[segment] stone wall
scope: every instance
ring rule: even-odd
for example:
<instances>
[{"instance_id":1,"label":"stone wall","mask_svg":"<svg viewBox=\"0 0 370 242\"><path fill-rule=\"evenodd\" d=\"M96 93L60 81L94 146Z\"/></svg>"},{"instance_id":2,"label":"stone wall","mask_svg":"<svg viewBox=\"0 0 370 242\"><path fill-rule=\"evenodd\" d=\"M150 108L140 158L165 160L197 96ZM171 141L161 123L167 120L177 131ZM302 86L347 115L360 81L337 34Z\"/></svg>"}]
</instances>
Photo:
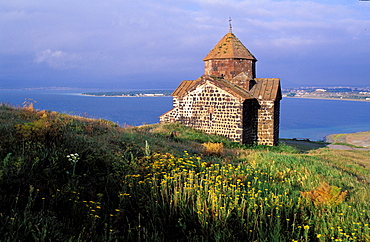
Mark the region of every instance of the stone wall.
<instances>
[{"instance_id":1,"label":"stone wall","mask_svg":"<svg viewBox=\"0 0 370 242\"><path fill-rule=\"evenodd\" d=\"M229 58L231 59L214 59L208 60L204 62L205 66L205 75L213 76L218 77L223 77L228 80L232 81L231 79L237 75L242 72L244 72L249 76L253 78L255 78L255 63L253 60L241 59L233 59Z\"/></svg>"},{"instance_id":2,"label":"stone wall","mask_svg":"<svg viewBox=\"0 0 370 242\"><path fill-rule=\"evenodd\" d=\"M174 108L160 117L160 122L177 122L211 134L216 134L225 136L234 141L246 144L277 145L279 141L279 127L280 105L280 99L276 101L268 100L247 99L243 102L231 94L211 82L207 81L180 97L174 96Z\"/></svg>"},{"instance_id":3,"label":"stone wall","mask_svg":"<svg viewBox=\"0 0 370 242\"><path fill-rule=\"evenodd\" d=\"M259 100L260 107L258 111L258 127L257 134L258 138L257 143L261 145L267 145L271 146L279 144L278 143L279 121L279 102L269 101L263 100Z\"/></svg>"},{"instance_id":4,"label":"stone wall","mask_svg":"<svg viewBox=\"0 0 370 242\"><path fill-rule=\"evenodd\" d=\"M164 114L159 117L160 121L160 123L176 122L178 120L177 116L178 118L178 109L179 108L175 107L174 108Z\"/></svg>"},{"instance_id":5,"label":"stone wall","mask_svg":"<svg viewBox=\"0 0 370 242\"><path fill-rule=\"evenodd\" d=\"M205 83L204 85L199 86L194 90L190 92L182 98L174 101L175 108L161 117L161 122L174 120L196 129L202 130L210 134L216 134L225 136L237 142L242 142L243 134L242 114L243 110L243 105L240 101L230 94L219 88L209 83Z\"/></svg>"}]
</instances>

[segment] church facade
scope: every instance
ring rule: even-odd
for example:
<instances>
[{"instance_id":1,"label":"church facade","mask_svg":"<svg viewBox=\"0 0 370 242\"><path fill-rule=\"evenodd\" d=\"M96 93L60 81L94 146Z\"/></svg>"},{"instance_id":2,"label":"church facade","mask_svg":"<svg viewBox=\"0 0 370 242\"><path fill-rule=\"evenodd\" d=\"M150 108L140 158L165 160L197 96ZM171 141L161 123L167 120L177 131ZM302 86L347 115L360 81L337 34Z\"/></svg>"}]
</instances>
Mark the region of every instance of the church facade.
<instances>
[{"instance_id":1,"label":"church facade","mask_svg":"<svg viewBox=\"0 0 370 242\"><path fill-rule=\"evenodd\" d=\"M234 141L246 144L277 145L279 140L279 125L281 90L279 78L256 78L256 59L251 53L230 30L214 47L204 59L204 74L195 80L182 81L172 95L174 108L159 117L161 122L176 122L213 134L223 135Z\"/></svg>"}]
</instances>

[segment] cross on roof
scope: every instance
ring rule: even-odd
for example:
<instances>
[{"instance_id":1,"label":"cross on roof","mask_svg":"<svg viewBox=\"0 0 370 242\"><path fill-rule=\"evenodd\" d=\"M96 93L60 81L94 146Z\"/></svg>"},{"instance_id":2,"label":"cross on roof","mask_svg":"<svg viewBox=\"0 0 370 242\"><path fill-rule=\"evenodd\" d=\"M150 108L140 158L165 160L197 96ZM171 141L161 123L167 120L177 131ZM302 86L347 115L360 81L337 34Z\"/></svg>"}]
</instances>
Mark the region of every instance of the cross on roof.
<instances>
[{"instance_id":1,"label":"cross on roof","mask_svg":"<svg viewBox=\"0 0 370 242\"><path fill-rule=\"evenodd\" d=\"M232 33L232 22L231 24L232 20L230 16L229 19L229 32Z\"/></svg>"}]
</instances>

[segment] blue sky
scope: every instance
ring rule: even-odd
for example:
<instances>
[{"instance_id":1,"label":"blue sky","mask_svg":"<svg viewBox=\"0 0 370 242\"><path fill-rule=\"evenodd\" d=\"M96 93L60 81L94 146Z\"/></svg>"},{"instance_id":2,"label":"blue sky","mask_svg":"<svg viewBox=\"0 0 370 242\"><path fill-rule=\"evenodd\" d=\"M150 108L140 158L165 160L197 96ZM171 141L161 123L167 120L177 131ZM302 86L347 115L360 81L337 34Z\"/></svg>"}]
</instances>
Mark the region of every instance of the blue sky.
<instances>
[{"instance_id":1,"label":"blue sky","mask_svg":"<svg viewBox=\"0 0 370 242\"><path fill-rule=\"evenodd\" d=\"M228 32L229 25L228 18L232 18L233 32L257 58L257 77L281 78L283 87L307 86L344 85L370 86L370 2L351 0L342 1L338 0L305 1L289 0L202 0L98 0L14 0L0 2L0 87L32 87L47 86L96 87L114 90L155 88L175 89L181 81L195 79L203 74L203 59L218 41Z\"/></svg>"}]
</instances>

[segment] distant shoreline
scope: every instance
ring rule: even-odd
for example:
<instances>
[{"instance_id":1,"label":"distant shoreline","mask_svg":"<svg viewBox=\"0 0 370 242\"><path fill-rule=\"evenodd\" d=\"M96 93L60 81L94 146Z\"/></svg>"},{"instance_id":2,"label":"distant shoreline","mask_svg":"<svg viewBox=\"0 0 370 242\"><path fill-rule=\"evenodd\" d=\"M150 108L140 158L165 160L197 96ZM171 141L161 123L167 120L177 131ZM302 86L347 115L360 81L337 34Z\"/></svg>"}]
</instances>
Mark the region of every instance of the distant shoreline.
<instances>
[{"instance_id":1,"label":"distant shoreline","mask_svg":"<svg viewBox=\"0 0 370 242\"><path fill-rule=\"evenodd\" d=\"M95 92L86 92L79 94L85 96L104 97L167 97L172 95L173 90L142 90L140 91L115 91Z\"/></svg>"},{"instance_id":2,"label":"distant shoreline","mask_svg":"<svg viewBox=\"0 0 370 242\"><path fill-rule=\"evenodd\" d=\"M106 98L115 97L171 97L171 95L150 95L146 94L140 95L93 95L89 94L79 93L78 95L84 96L97 97L108 97ZM325 100L329 100L348 101L353 101L366 102L370 102L370 100L353 99L341 98L332 98L314 97L285 97L283 98L302 99L312 99Z\"/></svg>"},{"instance_id":3,"label":"distant shoreline","mask_svg":"<svg viewBox=\"0 0 370 242\"><path fill-rule=\"evenodd\" d=\"M370 102L370 100L353 99L341 98L332 98L316 97L289 97L285 96L284 98L301 99L312 99L327 100L331 100L348 101L353 101L366 102Z\"/></svg>"},{"instance_id":4,"label":"distant shoreline","mask_svg":"<svg viewBox=\"0 0 370 242\"><path fill-rule=\"evenodd\" d=\"M79 93L78 95L84 96L97 97L108 97L106 98L115 97L134 97L132 98L139 97L171 97L171 95L136 95L138 96L130 95L110 95L112 96L106 95L94 95Z\"/></svg>"}]
</instances>

